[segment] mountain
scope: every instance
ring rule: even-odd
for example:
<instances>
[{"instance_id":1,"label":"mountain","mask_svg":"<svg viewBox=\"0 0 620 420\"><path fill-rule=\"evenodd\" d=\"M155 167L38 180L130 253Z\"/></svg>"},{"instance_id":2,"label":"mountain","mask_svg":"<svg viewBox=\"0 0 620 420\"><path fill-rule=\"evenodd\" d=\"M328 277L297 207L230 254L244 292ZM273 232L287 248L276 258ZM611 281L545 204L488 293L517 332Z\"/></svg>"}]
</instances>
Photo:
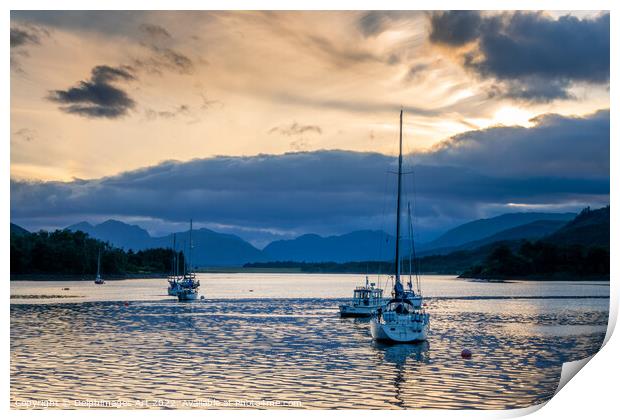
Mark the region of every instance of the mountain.
<instances>
[{"instance_id":1,"label":"mountain","mask_svg":"<svg viewBox=\"0 0 620 420\"><path fill-rule=\"evenodd\" d=\"M610 244L610 207L609 206L592 211L589 207L585 209L574 219L552 234L546 237L545 241L560 245L572 245L595 246L609 248Z\"/></svg>"},{"instance_id":2,"label":"mountain","mask_svg":"<svg viewBox=\"0 0 620 420\"><path fill-rule=\"evenodd\" d=\"M109 242L118 247L126 249L139 250L152 247L150 243L151 238L147 231L136 225L131 225L115 220L110 219L100 224L94 226L86 222L83 222L69 226L66 229L73 231L82 231L92 237L98 239Z\"/></svg>"},{"instance_id":3,"label":"mountain","mask_svg":"<svg viewBox=\"0 0 620 420\"><path fill-rule=\"evenodd\" d=\"M553 279L566 280L609 279L610 267L610 208L608 206L597 210L584 209L580 214L553 233L533 242L513 241L495 242L489 245L493 248L485 251L482 247L468 253L478 255L478 261L462 272L461 277L470 278L495 279L535 278L548 280ZM449 261L457 252L442 257ZM479 257L486 253L483 260Z\"/></svg>"},{"instance_id":4,"label":"mountain","mask_svg":"<svg viewBox=\"0 0 620 420\"><path fill-rule=\"evenodd\" d=\"M473 250L488 244L492 244L497 242L521 240L525 240L534 241L545 237L555 232L567 223L562 220L538 220L533 222L522 225L512 228L504 230L479 240L468 242L456 247L435 249L419 252L420 256L443 254L460 250Z\"/></svg>"},{"instance_id":5,"label":"mountain","mask_svg":"<svg viewBox=\"0 0 620 420\"><path fill-rule=\"evenodd\" d=\"M192 250L192 257L193 265L200 267L215 266L240 266L248 262L256 262L265 261L263 252L237 236L229 234L223 234L204 228L192 231L192 242L194 246ZM185 255L189 258L189 231L176 233L176 238L177 248L184 251ZM172 234L162 237L151 238L151 247L172 247L173 241L173 235Z\"/></svg>"},{"instance_id":6,"label":"mountain","mask_svg":"<svg viewBox=\"0 0 620 420\"><path fill-rule=\"evenodd\" d=\"M442 253L453 250L462 245L490 237L504 231L534 222L543 220L548 221L559 221L568 222L577 215L574 213L552 213L530 212L523 212L519 213L510 213L486 219L479 219L459 226L448 231L435 240L424 244L420 244L419 249L426 254L432 253L429 250L436 250Z\"/></svg>"},{"instance_id":7,"label":"mountain","mask_svg":"<svg viewBox=\"0 0 620 420\"><path fill-rule=\"evenodd\" d=\"M359 261L383 261L393 258L394 252L394 237L381 231L361 230L342 235L324 237L313 234L307 234L291 240L280 240L272 242L263 249L266 258L270 261L340 262Z\"/></svg>"},{"instance_id":8,"label":"mountain","mask_svg":"<svg viewBox=\"0 0 620 420\"><path fill-rule=\"evenodd\" d=\"M314 234L308 234L289 240L278 240L270 243L262 251L237 236L219 233L208 229L198 229L193 232L193 263L197 266L239 266L245 264L272 261L323 262L390 261L394 255L394 237L382 231L370 230L361 230L345 234L324 237ZM447 232L436 240L418 247L418 256L445 254L455 251L475 249L499 241L508 241L525 239L534 240L541 238L553 232L575 216L571 213L511 213L489 219L479 220L464 224ZM131 249L135 251L159 247L172 247L173 239L172 234L160 237L153 237L141 227L114 220L109 220L97 225L82 222L67 227L73 231L81 230L94 238L109 242L113 245L127 250ZM177 232L177 248L187 250L189 232ZM407 240L401 242L403 255L408 256Z\"/></svg>"},{"instance_id":9,"label":"mountain","mask_svg":"<svg viewBox=\"0 0 620 420\"><path fill-rule=\"evenodd\" d=\"M11 235L22 236L30 233L29 231L25 229L20 226L13 223L10 223L10 233Z\"/></svg>"},{"instance_id":10,"label":"mountain","mask_svg":"<svg viewBox=\"0 0 620 420\"><path fill-rule=\"evenodd\" d=\"M239 266L249 262L257 262L264 261L263 252L235 235L223 234L204 228L193 231L192 242L194 246L192 250L193 265L200 267L209 266ZM66 228L72 231L82 231L94 238L105 241L117 247L127 250L131 249L135 251L151 248L173 248L173 234L160 237L152 237L147 231L136 225L132 225L114 220L109 220L97 225L92 225L86 222L77 223ZM177 249L182 250L189 256L189 231L176 233Z\"/></svg>"}]
</instances>

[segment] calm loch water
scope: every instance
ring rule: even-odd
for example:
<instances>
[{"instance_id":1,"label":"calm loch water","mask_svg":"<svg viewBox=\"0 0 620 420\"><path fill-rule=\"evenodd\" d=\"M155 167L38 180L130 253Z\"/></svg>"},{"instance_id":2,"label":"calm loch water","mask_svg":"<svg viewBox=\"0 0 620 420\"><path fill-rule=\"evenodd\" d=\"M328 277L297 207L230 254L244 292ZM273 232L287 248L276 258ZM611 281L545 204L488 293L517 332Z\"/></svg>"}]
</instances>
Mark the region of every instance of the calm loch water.
<instances>
[{"instance_id":1,"label":"calm loch water","mask_svg":"<svg viewBox=\"0 0 620 420\"><path fill-rule=\"evenodd\" d=\"M195 303L179 303L165 295L166 280L147 279L110 282L103 286L80 282L11 282L11 401L14 408L50 407L74 408L122 404L125 408L288 407L313 408L520 408L543 402L552 396L558 383L562 363L590 356L602 345L608 317L609 282L538 282L476 283L443 276L425 276L424 287L432 322L429 343L414 345L385 345L372 342L367 321L338 318L337 309L364 276L284 274L205 274L201 276L203 300ZM461 359L460 353L465 346L473 351L472 360ZM47 299L25 299L29 295L48 295Z\"/></svg>"}]
</instances>

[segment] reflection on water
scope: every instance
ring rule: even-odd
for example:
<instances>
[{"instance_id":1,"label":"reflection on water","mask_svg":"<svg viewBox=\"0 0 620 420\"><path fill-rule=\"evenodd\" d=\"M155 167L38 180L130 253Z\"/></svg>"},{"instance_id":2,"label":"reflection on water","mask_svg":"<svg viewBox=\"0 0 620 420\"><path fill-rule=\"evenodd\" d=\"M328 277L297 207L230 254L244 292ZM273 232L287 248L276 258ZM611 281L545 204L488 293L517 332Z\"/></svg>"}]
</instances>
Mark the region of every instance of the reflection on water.
<instances>
[{"instance_id":1,"label":"reflection on water","mask_svg":"<svg viewBox=\"0 0 620 420\"><path fill-rule=\"evenodd\" d=\"M560 298L511 300L433 299L428 302L432 318L430 339L427 343L390 345L372 342L367 321L338 318L337 309L343 298L256 298L230 299L208 298L201 302L182 304L170 299L117 302L112 301L11 305L11 402L55 399L166 400L178 401L199 399L299 401L304 408L518 408L542 402L553 396L563 362L583 358L596 352L602 343L607 317L607 299ZM458 281L449 296L475 296L479 289L469 291ZM593 290L564 288L563 296L594 296ZM474 352L471 360L463 360L459 354L465 346ZM533 296L533 284L525 284L526 292L512 291L523 296Z\"/></svg>"}]
</instances>

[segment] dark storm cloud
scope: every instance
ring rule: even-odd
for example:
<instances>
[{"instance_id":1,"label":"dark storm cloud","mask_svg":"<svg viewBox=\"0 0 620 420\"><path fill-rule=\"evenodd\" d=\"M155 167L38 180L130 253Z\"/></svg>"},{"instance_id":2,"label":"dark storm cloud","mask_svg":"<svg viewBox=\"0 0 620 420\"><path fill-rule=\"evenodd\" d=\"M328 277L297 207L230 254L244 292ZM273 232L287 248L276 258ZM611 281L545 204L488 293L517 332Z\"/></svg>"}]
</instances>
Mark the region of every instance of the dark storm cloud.
<instances>
[{"instance_id":1,"label":"dark storm cloud","mask_svg":"<svg viewBox=\"0 0 620 420\"><path fill-rule=\"evenodd\" d=\"M299 136L308 133L322 134L322 130L319 126L315 125L304 125L294 122L289 125L285 125L277 126L272 128L267 132L270 134L276 133L287 136Z\"/></svg>"},{"instance_id":2,"label":"dark storm cloud","mask_svg":"<svg viewBox=\"0 0 620 420\"><path fill-rule=\"evenodd\" d=\"M475 45L474 50L463 54L463 65L480 76L494 78L498 83L495 87L495 93L501 92L504 96L536 102L543 102L555 99L564 99L569 97L568 89L573 82L604 84L609 83L610 59L610 27L609 12L592 19L582 19L572 16L563 16L556 20L539 12L518 12L487 16L471 11L446 11L431 14L429 39L434 43L450 47L460 47L470 44Z\"/></svg>"},{"instance_id":3,"label":"dark storm cloud","mask_svg":"<svg viewBox=\"0 0 620 420\"><path fill-rule=\"evenodd\" d=\"M136 80L128 67L114 67L103 65L93 67L90 80L79 82L77 86L64 90L55 90L50 92L48 99L63 105L59 108L67 113L76 114L91 118L116 118L126 115L136 104L125 91L112 85L113 82Z\"/></svg>"},{"instance_id":4,"label":"dark storm cloud","mask_svg":"<svg viewBox=\"0 0 620 420\"><path fill-rule=\"evenodd\" d=\"M429 37L431 42L447 44L453 46L461 46L478 38L481 34L481 25L482 19L479 12L475 11L447 11L445 12L439 12L431 14L430 18L431 24L431 31Z\"/></svg>"},{"instance_id":5,"label":"dark storm cloud","mask_svg":"<svg viewBox=\"0 0 620 420\"><path fill-rule=\"evenodd\" d=\"M167 162L105 178L67 182L39 182L11 181L11 218L31 228L42 220L90 219L113 216L117 218L148 218L171 222L193 218L198 222L276 231L335 233L362 228L390 228L393 197L395 190L393 171L396 158L379 154L333 150L244 157L218 157L181 162ZM465 133L448 140L429 153L405 159L407 166L412 159L416 162L414 175L405 176L405 190L411 193L415 176L416 210L422 232L489 215L489 208L496 212L511 211L509 203L555 206L572 210L586 204L605 204L609 199L609 111L601 111L585 118L572 118L549 115L541 117L534 128L499 127Z\"/></svg>"}]
</instances>

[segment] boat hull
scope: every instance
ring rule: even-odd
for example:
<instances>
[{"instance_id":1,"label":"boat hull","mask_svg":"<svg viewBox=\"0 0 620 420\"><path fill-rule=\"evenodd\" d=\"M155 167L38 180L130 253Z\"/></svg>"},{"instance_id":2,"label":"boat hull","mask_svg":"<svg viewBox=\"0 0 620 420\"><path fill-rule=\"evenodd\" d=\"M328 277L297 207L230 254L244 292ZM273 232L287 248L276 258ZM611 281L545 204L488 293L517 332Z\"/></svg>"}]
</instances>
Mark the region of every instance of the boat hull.
<instances>
[{"instance_id":1,"label":"boat hull","mask_svg":"<svg viewBox=\"0 0 620 420\"><path fill-rule=\"evenodd\" d=\"M168 295L171 296L178 296L180 290L180 286L176 285L170 285L168 288Z\"/></svg>"},{"instance_id":2,"label":"boat hull","mask_svg":"<svg viewBox=\"0 0 620 420\"><path fill-rule=\"evenodd\" d=\"M190 291L182 290L178 292L177 297L179 301L193 301L198 300L199 296L198 292L195 290Z\"/></svg>"},{"instance_id":3,"label":"boat hull","mask_svg":"<svg viewBox=\"0 0 620 420\"><path fill-rule=\"evenodd\" d=\"M409 343L426 341L428 334L428 324L424 323L418 323L418 325L391 323L381 323L376 318L370 321L371 334L373 339L377 341L397 343Z\"/></svg>"},{"instance_id":4,"label":"boat hull","mask_svg":"<svg viewBox=\"0 0 620 420\"><path fill-rule=\"evenodd\" d=\"M377 311L380 306L361 306L343 305L339 305L340 312L340 316L344 318L367 318L373 316Z\"/></svg>"}]
</instances>

